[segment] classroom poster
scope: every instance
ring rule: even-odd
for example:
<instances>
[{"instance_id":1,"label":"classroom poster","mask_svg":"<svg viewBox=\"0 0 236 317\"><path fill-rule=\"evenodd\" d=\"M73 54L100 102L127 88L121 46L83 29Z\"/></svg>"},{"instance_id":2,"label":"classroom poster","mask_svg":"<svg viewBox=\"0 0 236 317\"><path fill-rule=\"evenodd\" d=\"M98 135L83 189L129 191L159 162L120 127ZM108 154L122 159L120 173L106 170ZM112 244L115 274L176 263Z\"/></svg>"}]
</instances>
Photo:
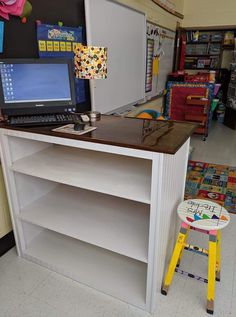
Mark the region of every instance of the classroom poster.
<instances>
[{"instance_id":1,"label":"classroom poster","mask_svg":"<svg viewBox=\"0 0 236 317\"><path fill-rule=\"evenodd\" d=\"M82 27L75 27L77 28L61 26L55 25L41 24L37 26L37 37L38 43L39 57L44 58L69 58L74 59L74 54L73 49L78 43L82 43L83 36L82 33ZM76 102L77 104L86 101L85 92L85 82L81 79L75 78Z\"/></svg>"}]
</instances>

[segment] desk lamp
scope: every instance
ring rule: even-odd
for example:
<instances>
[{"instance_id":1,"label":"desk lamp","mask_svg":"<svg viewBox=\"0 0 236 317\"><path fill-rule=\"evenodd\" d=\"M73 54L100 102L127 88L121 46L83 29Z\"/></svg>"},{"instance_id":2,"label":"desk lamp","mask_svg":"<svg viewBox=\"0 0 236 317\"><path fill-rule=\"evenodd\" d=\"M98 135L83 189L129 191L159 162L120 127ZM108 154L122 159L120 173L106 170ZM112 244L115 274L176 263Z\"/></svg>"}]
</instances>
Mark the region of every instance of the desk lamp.
<instances>
[{"instance_id":1,"label":"desk lamp","mask_svg":"<svg viewBox=\"0 0 236 317\"><path fill-rule=\"evenodd\" d=\"M75 73L77 78L84 79L106 79L107 77L107 48L103 47L87 46L85 46L81 44L77 44L74 49L75 56L74 60L75 66Z\"/></svg>"},{"instance_id":2,"label":"desk lamp","mask_svg":"<svg viewBox=\"0 0 236 317\"><path fill-rule=\"evenodd\" d=\"M81 44L77 44L74 48L75 57L74 58L75 70L75 74L77 78L84 79L107 79L107 47L85 46ZM92 101L92 105L94 105L94 89L90 90L92 91L91 97ZM90 88L92 84L96 89L94 81L90 81ZM92 111L91 115L97 113Z\"/></svg>"},{"instance_id":3,"label":"desk lamp","mask_svg":"<svg viewBox=\"0 0 236 317\"><path fill-rule=\"evenodd\" d=\"M75 57L74 58L75 70L75 74L77 78L94 80L95 79L107 79L107 48L105 47L85 46L81 44L77 44L74 48ZM86 114L90 115L89 116L91 121L95 121L100 118L100 112L92 111ZM94 91L95 90L91 89L92 92L91 97L93 106L94 102ZM95 89L94 81L90 81L90 85L94 85Z\"/></svg>"}]
</instances>

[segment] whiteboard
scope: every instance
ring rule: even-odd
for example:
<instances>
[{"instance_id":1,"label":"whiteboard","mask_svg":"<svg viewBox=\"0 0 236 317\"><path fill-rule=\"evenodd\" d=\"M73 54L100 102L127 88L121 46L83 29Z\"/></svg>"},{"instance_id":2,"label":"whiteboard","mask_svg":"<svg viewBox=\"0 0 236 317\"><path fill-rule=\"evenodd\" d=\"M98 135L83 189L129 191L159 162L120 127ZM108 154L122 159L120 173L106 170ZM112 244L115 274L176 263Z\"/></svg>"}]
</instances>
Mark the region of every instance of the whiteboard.
<instances>
[{"instance_id":1,"label":"whiteboard","mask_svg":"<svg viewBox=\"0 0 236 317\"><path fill-rule=\"evenodd\" d=\"M124 106L137 103L139 101L144 100L145 94L146 47L146 19L145 14L132 9L125 6L109 0L85 0L86 29L87 35L87 45L108 47L108 78L103 80L90 80L90 85L92 109L103 113L107 113Z\"/></svg>"},{"instance_id":2,"label":"whiteboard","mask_svg":"<svg viewBox=\"0 0 236 317\"><path fill-rule=\"evenodd\" d=\"M149 22L147 22L147 68L149 64L149 68L146 71L146 98L150 99L156 96L162 95L165 88L168 75L172 71L174 54L175 36L175 32L164 28Z\"/></svg>"}]
</instances>

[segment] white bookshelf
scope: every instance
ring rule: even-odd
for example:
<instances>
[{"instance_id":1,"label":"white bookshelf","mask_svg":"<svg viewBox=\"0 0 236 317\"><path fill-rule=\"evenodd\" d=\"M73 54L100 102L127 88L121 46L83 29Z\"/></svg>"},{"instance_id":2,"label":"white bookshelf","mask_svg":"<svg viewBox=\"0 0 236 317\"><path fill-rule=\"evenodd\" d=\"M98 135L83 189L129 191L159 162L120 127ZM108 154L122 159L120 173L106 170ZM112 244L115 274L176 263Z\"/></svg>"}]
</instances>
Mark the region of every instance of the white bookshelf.
<instances>
[{"instance_id":1,"label":"white bookshelf","mask_svg":"<svg viewBox=\"0 0 236 317\"><path fill-rule=\"evenodd\" d=\"M115 252L143 262L147 263L148 253L149 211L149 205L142 204L132 201L122 199L111 196L63 185L59 185L53 190L22 209L19 215L20 219L42 227L95 245Z\"/></svg>"},{"instance_id":2,"label":"white bookshelf","mask_svg":"<svg viewBox=\"0 0 236 317\"><path fill-rule=\"evenodd\" d=\"M171 155L77 140L60 138L42 134L16 130L0 129L1 155L18 254L23 257L84 284L150 312L155 312L157 293L160 289L166 264L170 256L175 237L176 207L183 198L189 142L188 140L175 155Z\"/></svg>"}]
</instances>

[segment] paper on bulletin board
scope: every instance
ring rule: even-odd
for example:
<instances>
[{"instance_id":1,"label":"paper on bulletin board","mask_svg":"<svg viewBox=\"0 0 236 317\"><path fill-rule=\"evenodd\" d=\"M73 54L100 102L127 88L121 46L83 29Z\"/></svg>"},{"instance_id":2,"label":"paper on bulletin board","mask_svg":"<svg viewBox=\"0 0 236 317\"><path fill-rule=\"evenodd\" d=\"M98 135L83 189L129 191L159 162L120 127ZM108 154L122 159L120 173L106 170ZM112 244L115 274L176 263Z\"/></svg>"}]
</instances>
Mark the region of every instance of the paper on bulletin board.
<instances>
[{"instance_id":1,"label":"paper on bulletin board","mask_svg":"<svg viewBox=\"0 0 236 317\"><path fill-rule=\"evenodd\" d=\"M153 58L153 74L154 76L158 76L159 66L159 59L157 56Z\"/></svg>"},{"instance_id":2,"label":"paper on bulletin board","mask_svg":"<svg viewBox=\"0 0 236 317\"><path fill-rule=\"evenodd\" d=\"M2 21L0 21L0 53L3 53L3 46L4 32L4 22Z\"/></svg>"},{"instance_id":3,"label":"paper on bulletin board","mask_svg":"<svg viewBox=\"0 0 236 317\"><path fill-rule=\"evenodd\" d=\"M38 43L39 57L44 58L74 58L74 54L73 50L76 44L83 42L83 36L82 31L83 31L82 27L68 27L55 25L41 24L37 26L37 37ZM85 90L85 84L84 80L79 79L75 77L76 102L79 103L86 101Z\"/></svg>"}]
</instances>

